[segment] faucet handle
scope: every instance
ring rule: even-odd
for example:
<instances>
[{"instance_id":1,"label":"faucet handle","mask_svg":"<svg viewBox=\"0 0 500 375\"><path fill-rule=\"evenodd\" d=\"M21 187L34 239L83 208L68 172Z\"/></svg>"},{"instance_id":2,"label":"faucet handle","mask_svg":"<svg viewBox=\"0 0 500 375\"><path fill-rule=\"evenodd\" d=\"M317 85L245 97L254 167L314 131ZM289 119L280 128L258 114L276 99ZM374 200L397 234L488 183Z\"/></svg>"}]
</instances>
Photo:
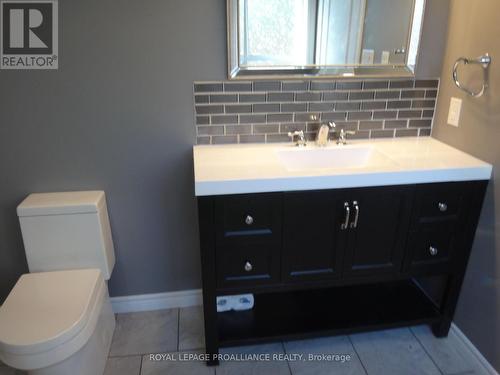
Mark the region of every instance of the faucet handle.
<instances>
[{"instance_id":1,"label":"faucet handle","mask_svg":"<svg viewBox=\"0 0 500 375\"><path fill-rule=\"evenodd\" d=\"M354 131L347 131L343 129L341 129L338 136L337 144L347 145L347 135L353 135L357 133Z\"/></svg>"},{"instance_id":2,"label":"faucet handle","mask_svg":"<svg viewBox=\"0 0 500 375\"><path fill-rule=\"evenodd\" d=\"M304 133L301 129L300 131L288 132L288 137L292 138L292 140L297 136L301 138L302 137L304 137Z\"/></svg>"},{"instance_id":3,"label":"faucet handle","mask_svg":"<svg viewBox=\"0 0 500 375\"><path fill-rule=\"evenodd\" d=\"M301 129L300 131L289 132L288 135L292 140L292 142L295 142L295 137L298 137L298 140L297 140L295 145L298 147L301 146L306 146L306 142L305 138L304 133Z\"/></svg>"}]
</instances>

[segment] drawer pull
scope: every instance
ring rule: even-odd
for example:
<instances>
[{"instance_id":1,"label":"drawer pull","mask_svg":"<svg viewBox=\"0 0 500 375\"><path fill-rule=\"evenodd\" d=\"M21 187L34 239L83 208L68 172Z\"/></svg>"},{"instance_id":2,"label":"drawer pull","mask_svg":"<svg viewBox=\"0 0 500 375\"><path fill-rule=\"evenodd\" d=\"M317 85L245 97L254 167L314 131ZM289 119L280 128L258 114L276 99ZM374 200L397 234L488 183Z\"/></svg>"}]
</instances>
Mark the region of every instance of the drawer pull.
<instances>
[{"instance_id":1,"label":"drawer pull","mask_svg":"<svg viewBox=\"0 0 500 375\"><path fill-rule=\"evenodd\" d=\"M438 249L432 246L430 246L429 251L430 255L432 256L436 256L438 253Z\"/></svg>"},{"instance_id":2,"label":"drawer pull","mask_svg":"<svg viewBox=\"0 0 500 375\"><path fill-rule=\"evenodd\" d=\"M359 219L360 209L357 201L353 201L353 205L355 210L355 217L353 222L351 223L350 228L354 228L353 229L357 228Z\"/></svg>"},{"instance_id":3,"label":"drawer pull","mask_svg":"<svg viewBox=\"0 0 500 375\"><path fill-rule=\"evenodd\" d=\"M254 220L252 216L248 215L247 215L245 219L245 223L248 225L252 225L254 222Z\"/></svg>"},{"instance_id":4,"label":"drawer pull","mask_svg":"<svg viewBox=\"0 0 500 375\"><path fill-rule=\"evenodd\" d=\"M345 216L344 221L341 225L341 230L345 230L348 228L350 219L350 207L348 202L345 202L344 204Z\"/></svg>"},{"instance_id":5,"label":"drawer pull","mask_svg":"<svg viewBox=\"0 0 500 375\"><path fill-rule=\"evenodd\" d=\"M445 203L440 202L439 204L438 202L438 207L441 212L446 212L448 208L447 204Z\"/></svg>"},{"instance_id":6,"label":"drawer pull","mask_svg":"<svg viewBox=\"0 0 500 375\"><path fill-rule=\"evenodd\" d=\"M251 272L253 269L253 267L251 263L247 261L244 266L244 270L247 272Z\"/></svg>"}]
</instances>

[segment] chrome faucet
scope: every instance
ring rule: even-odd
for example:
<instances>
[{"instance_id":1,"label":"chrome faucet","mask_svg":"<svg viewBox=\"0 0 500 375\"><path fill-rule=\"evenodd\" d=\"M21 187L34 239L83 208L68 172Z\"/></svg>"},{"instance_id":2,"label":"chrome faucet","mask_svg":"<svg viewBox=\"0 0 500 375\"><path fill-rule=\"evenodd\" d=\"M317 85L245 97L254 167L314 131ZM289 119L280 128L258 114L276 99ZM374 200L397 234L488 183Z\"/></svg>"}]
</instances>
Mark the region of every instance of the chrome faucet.
<instances>
[{"instance_id":1,"label":"chrome faucet","mask_svg":"<svg viewBox=\"0 0 500 375\"><path fill-rule=\"evenodd\" d=\"M321 124L318 130L316 140L316 144L319 146L323 147L327 145L328 144L329 136L330 129L334 129L336 128L336 124L334 122L331 122L327 123Z\"/></svg>"},{"instance_id":2,"label":"chrome faucet","mask_svg":"<svg viewBox=\"0 0 500 375\"><path fill-rule=\"evenodd\" d=\"M300 131L289 132L288 135L292 140L292 142L295 142L295 146L298 147L304 147L307 145L307 141L306 143L304 132L302 130ZM297 141L296 139L297 136Z\"/></svg>"},{"instance_id":3,"label":"chrome faucet","mask_svg":"<svg viewBox=\"0 0 500 375\"><path fill-rule=\"evenodd\" d=\"M342 128L338 134L337 145L346 145L347 143L347 135L353 135L356 133L353 131L346 131L343 129Z\"/></svg>"}]
</instances>

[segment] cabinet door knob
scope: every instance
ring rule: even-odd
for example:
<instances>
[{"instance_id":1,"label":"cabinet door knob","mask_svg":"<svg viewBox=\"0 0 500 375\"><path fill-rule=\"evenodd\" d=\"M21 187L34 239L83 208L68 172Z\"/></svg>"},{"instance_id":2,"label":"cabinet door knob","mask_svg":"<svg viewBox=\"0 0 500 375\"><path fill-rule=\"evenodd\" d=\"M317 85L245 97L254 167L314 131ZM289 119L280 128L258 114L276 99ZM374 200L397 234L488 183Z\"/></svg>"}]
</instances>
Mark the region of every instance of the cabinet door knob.
<instances>
[{"instance_id":1,"label":"cabinet door knob","mask_svg":"<svg viewBox=\"0 0 500 375\"><path fill-rule=\"evenodd\" d=\"M247 261L244 266L244 270L247 272L248 272L252 271L253 267L251 263Z\"/></svg>"},{"instance_id":2,"label":"cabinet door knob","mask_svg":"<svg viewBox=\"0 0 500 375\"><path fill-rule=\"evenodd\" d=\"M436 256L438 253L438 249L432 246L430 246L429 251L429 252L431 255L432 256Z\"/></svg>"},{"instance_id":3,"label":"cabinet door knob","mask_svg":"<svg viewBox=\"0 0 500 375\"><path fill-rule=\"evenodd\" d=\"M254 222L254 218L252 216L248 215L247 215L245 219L245 223L248 225L252 225Z\"/></svg>"},{"instance_id":4,"label":"cabinet door knob","mask_svg":"<svg viewBox=\"0 0 500 375\"><path fill-rule=\"evenodd\" d=\"M439 202L438 205L439 210L442 212L446 212L448 208L447 204L442 202Z\"/></svg>"}]
</instances>

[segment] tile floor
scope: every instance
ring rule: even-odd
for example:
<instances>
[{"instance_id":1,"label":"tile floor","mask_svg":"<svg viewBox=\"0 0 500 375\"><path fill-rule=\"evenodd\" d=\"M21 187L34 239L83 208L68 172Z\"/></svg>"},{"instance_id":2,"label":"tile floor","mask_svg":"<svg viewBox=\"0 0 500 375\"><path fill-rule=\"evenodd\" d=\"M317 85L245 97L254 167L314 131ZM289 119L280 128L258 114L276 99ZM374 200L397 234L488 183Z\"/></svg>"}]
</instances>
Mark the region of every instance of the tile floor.
<instances>
[{"instance_id":1,"label":"tile floor","mask_svg":"<svg viewBox=\"0 0 500 375\"><path fill-rule=\"evenodd\" d=\"M207 367L204 362L188 361L180 361L178 355L202 353L204 340L203 335L203 320L201 306L188 308L136 313L122 314L117 315L117 324L105 375L160 375L177 374L202 375L207 374L216 375L244 375L248 374L263 375L304 375L308 374L365 375L487 375L486 370L475 359L468 349L452 334L446 339L435 339L427 326L422 326L351 335L228 349L221 351L228 354L263 353L289 355L290 360L262 362L224 362L218 367ZM311 360L308 357L322 354L334 354L349 355L351 360L339 361ZM169 353L178 360L151 361L148 353ZM0 375L20 375L24 373L0 365ZM305 360L291 360L292 354Z\"/></svg>"}]
</instances>

